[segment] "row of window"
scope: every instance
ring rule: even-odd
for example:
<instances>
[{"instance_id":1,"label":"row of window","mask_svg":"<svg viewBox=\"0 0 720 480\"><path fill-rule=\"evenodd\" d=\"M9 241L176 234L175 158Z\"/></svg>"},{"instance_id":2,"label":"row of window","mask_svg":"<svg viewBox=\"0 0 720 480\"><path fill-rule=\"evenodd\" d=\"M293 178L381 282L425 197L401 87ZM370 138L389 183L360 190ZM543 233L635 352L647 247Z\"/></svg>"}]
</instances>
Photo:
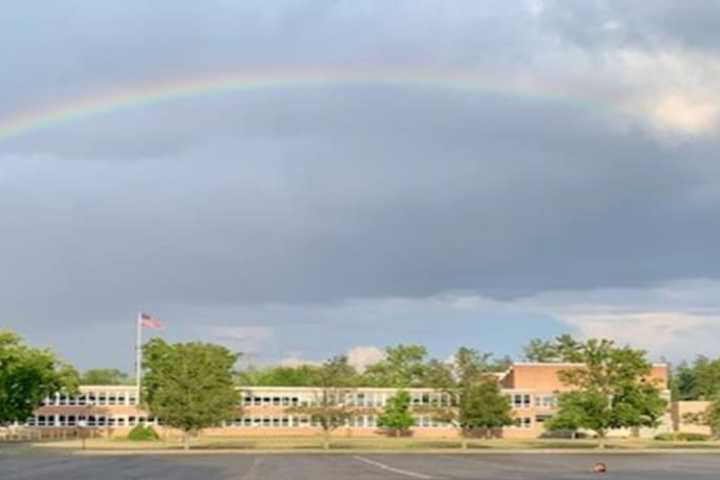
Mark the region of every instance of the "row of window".
<instances>
[{"instance_id":1,"label":"row of window","mask_svg":"<svg viewBox=\"0 0 720 480\"><path fill-rule=\"evenodd\" d=\"M248 428L253 427L263 428L294 427L320 427L320 423L312 418L305 416L243 416L230 422L226 422L223 426L230 427L244 427ZM377 417L373 415L358 415L344 422L347 427L366 428L372 428L377 427ZM419 416L415 418L415 425L419 427L428 427L445 428L449 426L449 423L439 422L429 416Z\"/></svg>"},{"instance_id":2,"label":"row of window","mask_svg":"<svg viewBox=\"0 0 720 480\"><path fill-rule=\"evenodd\" d=\"M42 404L48 406L74 406L97 405L103 406L112 405L137 405L137 397L135 393L104 393L88 393L76 396L71 396L62 394L58 394L53 397L47 398L43 400Z\"/></svg>"},{"instance_id":3,"label":"row of window","mask_svg":"<svg viewBox=\"0 0 720 480\"><path fill-rule=\"evenodd\" d=\"M161 421L152 417L119 416L115 417L111 416L37 415L28 420L26 425L32 427L77 427L80 421L84 421L87 427L131 427L139 424L156 425L162 425ZM265 428L320 427L319 422L306 416L243 416L222 424L223 427ZM373 415L360 415L346 421L346 426L358 428L377 428L377 417ZM429 416L425 415L415 417L415 426L426 428L450 428L450 423L440 422ZM519 417L514 419L513 428L532 428L532 421L531 417ZM537 421L541 422L547 419L538 417Z\"/></svg>"},{"instance_id":4,"label":"row of window","mask_svg":"<svg viewBox=\"0 0 720 480\"><path fill-rule=\"evenodd\" d=\"M163 424L154 417L134 416L96 416L90 415L86 416L78 415L37 415L27 420L26 425L32 427L74 427L79 425L79 422L84 422L87 427L116 427L134 426L139 424L158 425Z\"/></svg>"},{"instance_id":5,"label":"row of window","mask_svg":"<svg viewBox=\"0 0 720 480\"><path fill-rule=\"evenodd\" d=\"M75 406L96 405L101 406L124 405L137 405L137 398L135 393L100 393L88 393L77 396L70 396L59 394L54 397L45 399L42 405L51 406ZM307 398L296 396L259 396L245 395L241 403L245 406L280 406L284 407L312 405L318 401L315 397ZM367 393L353 393L345 395L344 402L347 406L370 407L383 407L391 394L375 392ZM412 393L411 398L412 405L446 405L450 402L448 395L441 393ZM511 404L515 409L531 408L533 395L528 394L512 394L508 396ZM556 397L551 395L536 395L534 399L535 406L551 408L556 407Z\"/></svg>"},{"instance_id":6,"label":"row of window","mask_svg":"<svg viewBox=\"0 0 720 480\"><path fill-rule=\"evenodd\" d=\"M242 404L245 406L301 406L311 405L320 401L320 396L259 396L247 395L243 397ZM366 407L381 407L385 406L387 400L392 394L377 392L346 393L342 399L344 404L349 406ZM447 394L439 393L413 393L411 396L411 405L445 405L449 403L449 398ZM334 403L337 399L332 395L328 399L329 403Z\"/></svg>"},{"instance_id":7,"label":"row of window","mask_svg":"<svg viewBox=\"0 0 720 480\"><path fill-rule=\"evenodd\" d=\"M541 395L519 394L513 394L508 396L512 406L517 409L531 408L533 396L535 406L538 407L553 408L557 406L557 401L555 395Z\"/></svg>"}]
</instances>

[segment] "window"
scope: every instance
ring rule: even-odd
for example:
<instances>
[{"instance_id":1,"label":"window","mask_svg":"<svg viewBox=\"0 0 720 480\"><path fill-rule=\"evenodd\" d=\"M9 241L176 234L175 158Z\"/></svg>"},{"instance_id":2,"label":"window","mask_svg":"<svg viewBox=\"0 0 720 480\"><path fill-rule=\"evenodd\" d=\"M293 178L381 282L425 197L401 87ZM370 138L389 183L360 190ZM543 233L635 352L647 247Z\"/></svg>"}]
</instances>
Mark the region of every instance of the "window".
<instances>
[{"instance_id":1,"label":"window","mask_svg":"<svg viewBox=\"0 0 720 480\"><path fill-rule=\"evenodd\" d=\"M529 408L531 405L531 395L527 394L513 394L512 397L512 403L515 408Z\"/></svg>"}]
</instances>

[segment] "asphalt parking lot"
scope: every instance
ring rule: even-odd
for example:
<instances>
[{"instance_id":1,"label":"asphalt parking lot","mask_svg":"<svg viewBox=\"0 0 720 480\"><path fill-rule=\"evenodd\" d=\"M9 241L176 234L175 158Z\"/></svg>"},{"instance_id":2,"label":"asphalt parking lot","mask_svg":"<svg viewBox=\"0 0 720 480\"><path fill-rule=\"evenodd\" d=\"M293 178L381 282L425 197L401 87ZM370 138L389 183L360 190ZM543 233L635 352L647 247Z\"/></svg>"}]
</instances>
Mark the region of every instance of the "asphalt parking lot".
<instances>
[{"instance_id":1,"label":"asphalt parking lot","mask_svg":"<svg viewBox=\"0 0 720 480\"><path fill-rule=\"evenodd\" d=\"M720 455L694 454L690 455L668 454L664 455L540 454L525 455L521 454L445 455L431 454L313 455L309 454L269 455L233 454L211 455L114 456L29 455L0 455L0 479L106 480L133 479L141 480L160 479L212 480L219 479L260 480L316 479L323 480L418 479L422 480L483 479L586 479L591 478L668 480L673 479L716 479L720 477ZM604 475L590 473L591 466L598 460L608 463L609 472Z\"/></svg>"}]
</instances>

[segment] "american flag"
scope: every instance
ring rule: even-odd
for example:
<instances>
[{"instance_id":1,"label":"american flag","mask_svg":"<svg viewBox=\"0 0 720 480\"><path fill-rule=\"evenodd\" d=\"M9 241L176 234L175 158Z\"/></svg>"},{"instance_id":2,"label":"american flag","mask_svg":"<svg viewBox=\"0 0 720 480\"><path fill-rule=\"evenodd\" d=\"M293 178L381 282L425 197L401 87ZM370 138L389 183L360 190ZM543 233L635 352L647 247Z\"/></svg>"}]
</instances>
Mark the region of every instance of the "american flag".
<instances>
[{"instance_id":1,"label":"american flag","mask_svg":"<svg viewBox=\"0 0 720 480\"><path fill-rule=\"evenodd\" d=\"M144 313L140 313L139 317L140 325L145 328L152 329L163 330L164 328L163 324L156 318L148 314Z\"/></svg>"}]
</instances>

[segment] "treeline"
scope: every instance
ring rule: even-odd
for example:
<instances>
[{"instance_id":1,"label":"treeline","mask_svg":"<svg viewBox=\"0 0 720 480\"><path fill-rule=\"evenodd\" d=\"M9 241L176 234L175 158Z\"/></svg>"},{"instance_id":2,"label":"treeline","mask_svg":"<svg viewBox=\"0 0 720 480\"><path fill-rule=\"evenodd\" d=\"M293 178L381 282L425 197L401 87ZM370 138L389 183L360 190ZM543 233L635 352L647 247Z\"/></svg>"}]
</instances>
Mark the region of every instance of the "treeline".
<instances>
[{"instance_id":1,"label":"treeline","mask_svg":"<svg viewBox=\"0 0 720 480\"><path fill-rule=\"evenodd\" d=\"M485 353L469 347L460 347L454 355L451 363L429 357L427 348L421 345L400 345L385 348L384 358L360 371L348 363L347 356L335 356L333 360L343 371L344 383L349 386L360 387L410 388L417 387L443 388L453 385L469 368L478 373L505 372L510 366L513 360L509 357L496 358L492 353ZM323 386L323 365L302 364L297 366L282 366L250 367L238 373L237 379L238 385L249 386Z\"/></svg>"},{"instance_id":2,"label":"treeline","mask_svg":"<svg viewBox=\"0 0 720 480\"><path fill-rule=\"evenodd\" d=\"M353 386L366 387L408 388L417 387L441 388L453 383L453 366L448 362L430 358L427 348L421 345L398 345L385 348L385 359L368 366L365 370L359 371L349 364L344 356L336 357L344 366L345 374ZM684 361L671 368L670 385L673 400L713 400L720 395L720 358L713 359L699 355L693 362ZM321 365L302 364L294 366L275 365L243 368L236 373L237 385L254 386L321 386ZM573 361L581 343L569 335L562 335L551 340L535 338L523 347L522 361L552 363ZM502 372L507 370L514 360L509 356L498 356L467 347L460 347L453 357L459 362L470 362L483 372ZM111 368L93 368L82 373L74 372L75 380L80 385L134 385L135 379L122 370ZM72 370L71 366L64 364L65 372ZM14 335L7 331L5 335Z\"/></svg>"},{"instance_id":3,"label":"treeline","mask_svg":"<svg viewBox=\"0 0 720 480\"><path fill-rule=\"evenodd\" d=\"M673 370L672 375L671 387L674 400L703 400L710 401L720 397L720 358L713 359L703 356L698 356L692 363L686 362L679 363Z\"/></svg>"},{"instance_id":4,"label":"treeline","mask_svg":"<svg viewBox=\"0 0 720 480\"><path fill-rule=\"evenodd\" d=\"M510 404L499 386L495 372L504 371L509 365L509 359L496 360L493 356L468 347L460 348L449 363L429 358L425 347L418 345L401 345L386 348L384 358L359 372L342 356L334 357L318 366L274 367L236 371L239 355L222 346L200 342L169 344L158 337L143 346L143 366L142 405L151 415L184 432L186 448L192 435L242 414L238 385L317 386L319 391L313 404L298 407L297 413L307 416L325 432L327 441L332 430L346 424L357 412L357 407L346 400L358 386L392 387L400 389L384 411L379 412L379 425L396 432L408 429L417 413L403 389L422 386L434 388L446 395L448 402L431 406L430 415L457 428L463 439L480 434L485 435L514 422ZM613 341L592 339L582 342L565 335L551 341L533 340L525 349L527 360L572 362L582 366L559 371L559 380L570 389L559 393L557 414L544 425L551 430L592 430L602 442L610 429L652 427L658 424L667 406L661 395L661 385L646 381L652 369L644 351L615 345ZM0 335L0 425L25 421L44 398L57 392L76 394L82 379L75 369L59 360L49 350L29 347L15 333L2 331ZM84 373L83 378L93 384L127 382L127 376L115 370L102 369ZM711 425L720 409L715 404L701 422ZM695 372L702 362L686 368Z\"/></svg>"},{"instance_id":5,"label":"treeline","mask_svg":"<svg viewBox=\"0 0 720 480\"><path fill-rule=\"evenodd\" d=\"M401 345L386 347L384 358L360 371L350 365L344 356L333 357L343 365L344 372L350 384L357 387L411 388L416 387L443 388L453 383L457 377L456 369L450 362L431 358L425 345ZM720 396L720 358L714 359L699 355L693 362L683 361L670 369L670 387L673 400L713 400ZM247 386L322 386L321 364L301 364L294 366L275 365L247 367L236 372L236 384ZM582 343L569 335L562 335L550 340L534 338L524 346L521 361L553 363L576 361L578 349ZM126 372L112 368L93 368L79 374L71 365L63 363L64 375L80 385L134 385L135 379ZM499 356L467 347L460 347L453 357L456 364L471 363L481 372L502 372L507 370L514 360L509 356ZM16 335L7 331L2 333L6 349L9 341L15 345L22 340Z\"/></svg>"}]
</instances>

